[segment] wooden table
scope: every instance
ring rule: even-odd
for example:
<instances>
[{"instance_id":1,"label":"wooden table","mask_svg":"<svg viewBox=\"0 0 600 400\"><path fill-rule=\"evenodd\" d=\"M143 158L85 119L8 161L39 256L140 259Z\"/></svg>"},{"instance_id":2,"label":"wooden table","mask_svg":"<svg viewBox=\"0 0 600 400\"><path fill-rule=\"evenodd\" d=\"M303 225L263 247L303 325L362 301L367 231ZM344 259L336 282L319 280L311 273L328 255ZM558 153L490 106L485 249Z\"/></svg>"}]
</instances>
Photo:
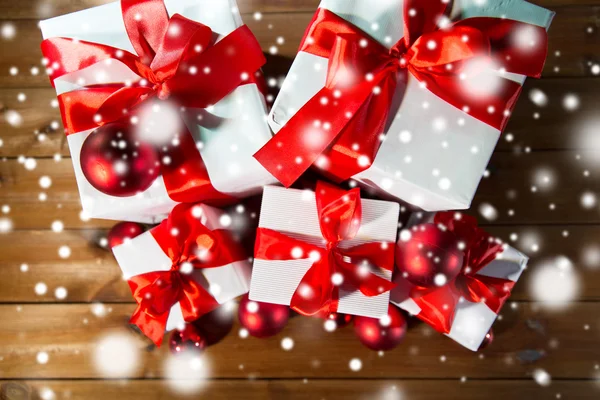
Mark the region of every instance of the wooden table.
<instances>
[{"instance_id":1,"label":"wooden table","mask_svg":"<svg viewBox=\"0 0 600 400\"><path fill-rule=\"evenodd\" d=\"M495 220L480 219L488 231L510 242L532 257L530 265L494 327L496 338L492 346L477 355L418 323L412 323L404 343L392 351L380 355L361 346L349 326L328 334L318 319L294 318L279 336L263 340L239 337L237 321L228 337L204 353L210 364L209 378L197 398L210 399L533 399L600 399L600 265L593 252L600 247L600 215L598 206L582 207L582 194L600 192L600 80L592 65L600 63L600 0L533 0L538 4L558 11L550 32L550 49L543 80L529 80L519 104L489 166L489 176L482 181L471 211L475 215L482 204L491 204L498 211ZM12 220L12 231L0 234L0 375L3 399L54 398L77 399L177 399L163 379L168 346L157 349L126 325L134 306L130 293L111 254L97 244L113 222L82 218L78 195L58 110L52 104L54 93L41 65L39 20L100 4L106 0L0 0L0 25L9 24L17 30L13 40L0 39L0 102L6 110L16 110L24 118L20 127L9 126L4 115L0 121L0 205L2 210L0 226ZM277 55L270 55L265 75L277 78L285 74L318 0L239 0L244 19L258 37L266 52L277 45ZM573 261L581 286L578 295L563 312L548 310L531 296L532 276L544 259L562 254ZM103 379L92 361L98 338L115 331L129 336L140 353L140 366L122 379ZM543 108L528 99L532 89L541 89L550 100ZM543 387L532 377L542 369L552 377L551 385ZM567 110L562 104L568 94L576 95L580 103L577 110ZM292 351L284 351L280 344L283 337L292 337L295 344ZM585 130L595 130L596 141L579 141ZM348 362L354 358L362 359L362 369L352 372ZM71 248L70 258L62 259L57 252L62 245ZM61 286L68 291L65 299L57 299L54 291ZM36 294L35 286L42 281L47 287L46 294ZM53 221L61 221L65 229L55 233L51 228ZM36 161L35 169L24 168L23 157ZM40 187L41 176L51 177L50 188ZM48 355L47 363L37 362L40 351Z\"/></svg>"}]
</instances>

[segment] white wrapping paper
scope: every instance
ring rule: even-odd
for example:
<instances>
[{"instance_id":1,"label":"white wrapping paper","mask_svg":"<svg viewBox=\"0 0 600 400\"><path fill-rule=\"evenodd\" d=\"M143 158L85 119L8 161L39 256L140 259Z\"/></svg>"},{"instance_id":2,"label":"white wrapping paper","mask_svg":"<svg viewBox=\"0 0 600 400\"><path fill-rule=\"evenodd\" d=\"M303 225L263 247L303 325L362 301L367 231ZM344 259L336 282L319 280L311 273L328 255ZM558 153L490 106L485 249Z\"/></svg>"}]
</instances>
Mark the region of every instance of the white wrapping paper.
<instances>
[{"instance_id":1,"label":"white wrapping paper","mask_svg":"<svg viewBox=\"0 0 600 400\"><path fill-rule=\"evenodd\" d=\"M255 84L247 84L239 87L204 113L215 118L204 118L205 122L191 123L187 121L188 127L197 142L201 141L203 145L200 151L212 183L218 191L238 197L244 197L260 191L263 185L275 183L275 179L251 156L272 136L265 120L266 108L263 96ZM149 189L132 197L116 197L104 194L95 189L86 179L81 169L79 156L82 144L92 130L69 135L68 141L83 208L91 217L152 223L161 221L176 204L167 194L163 179L159 177ZM126 32L119 1L39 22L44 39L54 37L74 38L108 45L135 53ZM207 25L222 38L243 24L234 0L164 0L169 16L177 13ZM86 84L126 80L132 73L120 62L111 62L109 67L104 63L99 63L79 72L67 75L55 80L56 92L60 94L79 88L78 80L84 77ZM220 121L218 125L210 123L216 119Z\"/></svg>"},{"instance_id":2,"label":"white wrapping paper","mask_svg":"<svg viewBox=\"0 0 600 400\"><path fill-rule=\"evenodd\" d=\"M148 231L139 236L113 248L113 253L123 273L124 278L128 279L134 276L154 271L169 271L173 265L172 261L163 251L150 232ZM210 292L219 304L223 304L235 298L248 292L251 272L251 267L249 261L243 260L219 267L203 269L196 269L191 273L202 286ZM211 230L222 228L218 222L223 212L213 207L201 205L202 212L201 223ZM185 323L179 303L176 303L171 309L167 323L167 331L182 327Z\"/></svg>"},{"instance_id":3,"label":"white wrapping paper","mask_svg":"<svg viewBox=\"0 0 600 400\"><path fill-rule=\"evenodd\" d=\"M400 107L393 107L392 120L387 135L370 167L352 178L365 185L430 211L468 208L498 139L500 132L445 102L426 89L421 88L416 78L409 74L407 82L399 82L398 95L406 88ZM269 116L269 123L274 132L278 132L286 122L324 86L326 79L328 59L299 51ZM388 47L397 42L403 35L402 0L322 0L320 6L351 22ZM548 28L554 13L521 0L455 0L451 16L455 19L483 16L508 18ZM503 75L522 84L526 77L507 73Z\"/></svg>"},{"instance_id":4,"label":"white wrapping paper","mask_svg":"<svg viewBox=\"0 0 600 400\"><path fill-rule=\"evenodd\" d=\"M491 309L483 303L473 303L461 298L457 307L455 316L451 326L450 332L446 335L463 346L473 351L477 351L498 316ZM528 257L508 245L499 257L480 270L477 274L509 280L515 282L519 279L528 262ZM395 274L393 281L399 285L391 291L390 302L418 317L421 310L417 304L409 297L413 285L399 274ZM434 213L417 213L412 215L408 223L407 228L423 223L433 222Z\"/></svg>"},{"instance_id":5,"label":"white wrapping paper","mask_svg":"<svg viewBox=\"0 0 600 400\"><path fill-rule=\"evenodd\" d=\"M259 223L259 227L272 229L289 236L307 241L314 245L323 246L323 237L320 229L314 191L287 189L267 185L264 190ZM270 303L289 305L292 297L302 278L311 266L313 261L304 259L278 261L257 259L254 260L250 292L249 296L251 300ZM396 238L399 213L399 204L385 201L362 199L362 222L355 239L341 242L340 247L346 248L369 242L395 242ZM389 292L373 297L367 297L355 288L342 284L339 291L340 296L338 311L342 313L377 318L387 314L389 299ZM392 271L377 269L372 272L391 281Z\"/></svg>"}]
</instances>

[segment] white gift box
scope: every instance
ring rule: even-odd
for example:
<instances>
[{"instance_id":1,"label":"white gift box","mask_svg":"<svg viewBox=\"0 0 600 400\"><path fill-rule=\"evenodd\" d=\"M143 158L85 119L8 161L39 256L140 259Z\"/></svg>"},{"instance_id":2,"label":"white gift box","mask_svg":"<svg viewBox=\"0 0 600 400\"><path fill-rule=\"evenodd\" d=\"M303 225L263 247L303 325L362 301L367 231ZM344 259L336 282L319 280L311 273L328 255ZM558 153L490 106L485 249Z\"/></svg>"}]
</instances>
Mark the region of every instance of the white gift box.
<instances>
[{"instance_id":1,"label":"white gift box","mask_svg":"<svg viewBox=\"0 0 600 400\"><path fill-rule=\"evenodd\" d=\"M368 169L352 177L360 183L430 211L468 208L500 135L500 131L480 121L447 103L428 90L421 87L417 79L408 73L408 81L398 83L398 93L405 91L399 108L394 108L390 116L391 124L375 158ZM301 51L296 57L269 116L269 124L276 134L288 120L324 87L326 80L328 59ZM398 41L403 35L402 0L321 0L320 8L327 9L355 25L387 47ZM521 0L454 0L451 16L454 20L481 16L507 18L548 28L555 13ZM505 73L503 76L522 84L526 78L521 75Z\"/></svg>"},{"instance_id":2,"label":"white gift box","mask_svg":"<svg viewBox=\"0 0 600 400\"><path fill-rule=\"evenodd\" d=\"M314 192L307 190L287 189L268 185L264 190L258 227L274 230L296 239L300 239L314 245L324 247ZM267 260L254 258L254 262L249 296L251 300L277 304L290 305L292 297L303 277L312 265L310 258L290 260ZM399 205L392 202L362 199L362 223L354 239L340 242L340 248L347 248L370 242L395 242L397 233L397 223L399 215ZM389 291L369 298L356 288L343 284L339 289L339 302L338 309L340 313L379 318L387 313L389 301ZM392 271L380 268L371 271L389 281L392 277Z\"/></svg>"},{"instance_id":3,"label":"white gift box","mask_svg":"<svg viewBox=\"0 0 600 400\"><path fill-rule=\"evenodd\" d=\"M218 191L237 197L243 197L259 192L263 186L277 181L252 157L272 136L265 118L267 110L263 95L255 84L246 84L239 87L208 110L201 112L211 114L219 120L219 126L185 121L196 142L203 142L203 147L199 150L212 184ZM114 197L98 191L85 179L80 164L80 153L83 142L93 130L72 134L67 137L83 208L91 217L152 223L161 221L177 203L168 196L163 179L159 177L150 188L132 197ZM39 22L44 39L55 37L66 37L108 45L135 53L125 29L119 1ZM243 25L235 0L165 0L165 5L170 16L176 13L209 26L221 38ZM83 70L60 77L54 81L58 94L82 88L77 83L80 78L84 78L87 84L126 80L133 73L120 62L112 62L109 69L105 63L95 64Z\"/></svg>"},{"instance_id":4,"label":"white gift box","mask_svg":"<svg viewBox=\"0 0 600 400\"><path fill-rule=\"evenodd\" d=\"M112 249L114 255L123 273L124 279L128 280L134 276L156 271L169 271L174 262L166 255L149 230L148 231ZM214 268L194 269L191 274L215 299L219 304L223 304L235 298L248 292L251 272L251 266L248 260L242 260ZM210 230L223 229L219 222L220 218L224 213L218 209L204 205L198 205L201 209L200 222ZM185 324L180 304L176 303L171 309L167 322L166 330L181 329Z\"/></svg>"},{"instance_id":5,"label":"white gift box","mask_svg":"<svg viewBox=\"0 0 600 400\"><path fill-rule=\"evenodd\" d=\"M470 302L461 297L456 309L454 318L452 322L450 332L445 335L472 351L477 351L498 316L484 302L476 303ZM505 245L503 252L499 254L498 258L491 262L480 270L477 274L508 280L514 282L518 281L528 262L528 257L511 247ZM395 274L394 281L397 285L391 292L389 301L413 315L418 317L421 309L410 297L410 293L414 286L399 274ZM414 227L419 224L432 222L435 213L415 213L410 218L406 228Z\"/></svg>"}]
</instances>

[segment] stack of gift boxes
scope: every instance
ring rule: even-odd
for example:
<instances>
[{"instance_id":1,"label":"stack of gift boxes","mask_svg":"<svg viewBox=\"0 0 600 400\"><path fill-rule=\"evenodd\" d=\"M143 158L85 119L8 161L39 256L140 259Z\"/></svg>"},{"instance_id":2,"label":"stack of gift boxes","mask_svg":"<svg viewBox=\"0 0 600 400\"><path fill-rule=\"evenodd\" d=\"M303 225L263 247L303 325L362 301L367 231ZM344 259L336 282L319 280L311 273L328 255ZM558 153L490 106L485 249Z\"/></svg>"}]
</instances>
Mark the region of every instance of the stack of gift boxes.
<instances>
[{"instance_id":1,"label":"stack of gift boxes","mask_svg":"<svg viewBox=\"0 0 600 400\"><path fill-rule=\"evenodd\" d=\"M526 77L539 77L546 57L546 32L554 13L521 0L476 1L396 0L377 2L358 0L322 0L305 34L295 60L268 115L260 70L265 61L256 39L242 21L234 0L124 0L40 22L49 74L57 93L84 210L92 217L161 224L112 249L139 305L131 321L158 344L167 330L179 329L222 304L249 292L250 300L285 305L306 316L333 312L380 319L392 303L473 351L478 349L527 263L527 257L479 229L474 219L458 211L468 208ZM223 207L262 192L262 201L253 257L244 252L229 224L223 223ZM158 121L163 138L144 137L139 128L161 104L175 104L173 121ZM400 202L416 210L399 232ZM298 180L309 168L323 176L321 181L300 185ZM361 198L360 187L387 200Z\"/></svg>"}]
</instances>

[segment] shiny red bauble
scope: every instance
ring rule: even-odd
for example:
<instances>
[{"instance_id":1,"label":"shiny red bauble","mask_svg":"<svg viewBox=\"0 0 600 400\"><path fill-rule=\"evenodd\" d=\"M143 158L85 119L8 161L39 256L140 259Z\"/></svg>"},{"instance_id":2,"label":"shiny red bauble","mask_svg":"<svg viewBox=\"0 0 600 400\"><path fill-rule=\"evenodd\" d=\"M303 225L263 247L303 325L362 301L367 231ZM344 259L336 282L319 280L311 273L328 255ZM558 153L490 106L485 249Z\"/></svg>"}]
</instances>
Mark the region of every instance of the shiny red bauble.
<instances>
[{"instance_id":1,"label":"shiny red bauble","mask_svg":"<svg viewBox=\"0 0 600 400\"><path fill-rule=\"evenodd\" d=\"M347 325L352 322L353 318L353 316L348 314L345 314L334 312L330 313L322 313L318 316L326 320L331 320L335 321L336 325L335 324L336 328L341 328Z\"/></svg>"},{"instance_id":2,"label":"shiny red bauble","mask_svg":"<svg viewBox=\"0 0 600 400\"><path fill-rule=\"evenodd\" d=\"M288 321L290 312L288 306L259 302L250 300L246 294L239 303L238 315L241 325L247 330L249 334L255 337L262 338L272 336L280 332L284 328Z\"/></svg>"},{"instance_id":3,"label":"shiny red bauble","mask_svg":"<svg viewBox=\"0 0 600 400\"><path fill-rule=\"evenodd\" d=\"M424 287L442 286L455 278L461 272L463 261L463 252L459 250L459 240L450 232L442 230L435 224L426 223L417 226L410 230L409 238L403 238L398 242L396 254L396 264L399 271L408 281L417 286Z\"/></svg>"},{"instance_id":4,"label":"shiny red bauble","mask_svg":"<svg viewBox=\"0 0 600 400\"><path fill-rule=\"evenodd\" d=\"M85 140L80 151L80 162L83 174L91 185L101 192L109 195L122 197L134 195L149 188L159 175L160 170L159 155L152 145L136 141L131 127L121 124L109 124L94 130Z\"/></svg>"},{"instance_id":5,"label":"shiny red bauble","mask_svg":"<svg viewBox=\"0 0 600 400\"><path fill-rule=\"evenodd\" d=\"M391 304L388 309L388 314L378 319L359 316L354 316L354 325L355 333L362 344L371 349L377 351L383 351L390 350L397 346L404 338L407 330L407 323L406 319L399 309Z\"/></svg>"},{"instance_id":6,"label":"shiny red bauble","mask_svg":"<svg viewBox=\"0 0 600 400\"><path fill-rule=\"evenodd\" d=\"M128 240L132 239L144 232L144 227L138 223L130 222L120 222L111 228L107 236L109 248L113 249L112 248L121 244Z\"/></svg>"},{"instance_id":7,"label":"shiny red bauble","mask_svg":"<svg viewBox=\"0 0 600 400\"><path fill-rule=\"evenodd\" d=\"M232 329L234 321L234 309L232 309L231 304L225 304L220 306L216 309L202 316L197 320L192 323L202 337L206 340L207 347L217 343L227 336L227 335Z\"/></svg>"},{"instance_id":8,"label":"shiny red bauble","mask_svg":"<svg viewBox=\"0 0 600 400\"><path fill-rule=\"evenodd\" d=\"M187 323L183 331L176 330L171 333L169 340L169 345L170 351L174 354L193 351L201 351L205 349L207 345L205 338L200 333L194 325Z\"/></svg>"}]
</instances>

